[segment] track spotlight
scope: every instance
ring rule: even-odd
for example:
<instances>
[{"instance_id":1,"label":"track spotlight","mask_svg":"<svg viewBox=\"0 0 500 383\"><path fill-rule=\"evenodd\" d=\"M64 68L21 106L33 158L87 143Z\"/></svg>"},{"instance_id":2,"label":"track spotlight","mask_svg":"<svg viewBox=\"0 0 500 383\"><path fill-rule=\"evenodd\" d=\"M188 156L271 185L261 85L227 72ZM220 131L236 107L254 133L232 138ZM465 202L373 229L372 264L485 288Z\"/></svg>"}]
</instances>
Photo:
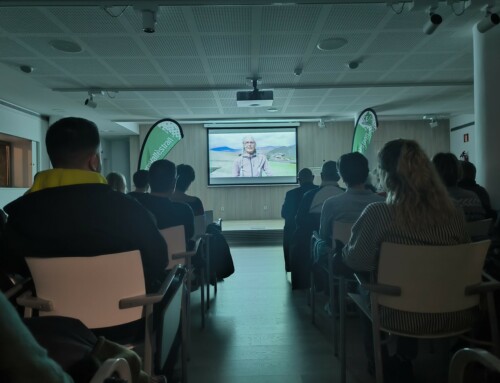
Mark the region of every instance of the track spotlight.
<instances>
[{"instance_id":1,"label":"track spotlight","mask_svg":"<svg viewBox=\"0 0 500 383\"><path fill-rule=\"evenodd\" d=\"M154 33L156 25L158 13L158 7L149 5L150 6L135 6L136 11L140 12L142 17L142 25L144 33Z\"/></svg>"},{"instance_id":2,"label":"track spotlight","mask_svg":"<svg viewBox=\"0 0 500 383\"><path fill-rule=\"evenodd\" d=\"M426 23L423 28L423 32L429 35L431 35L443 21L442 17L440 15L436 13L430 12L429 15L429 19Z\"/></svg>"},{"instance_id":3,"label":"track spotlight","mask_svg":"<svg viewBox=\"0 0 500 383\"><path fill-rule=\"evenodd\" d=\"M477 24L477 28L479 32L484 33L500 23L500 16L496 13L487 12L484 18Z\"/></svg>"},{"instance_id":4,"label":"track spotlight","mask_svg":"<svg viewBox=\"0 0 500 383\"><path fill-rule=\"evenodd\" d=\"M85 100L84 105L89 107L95 109L97 106L96 102L93 99L93 95L90 91L89 93L89 97Z\"/></svg>"}]
</instances>

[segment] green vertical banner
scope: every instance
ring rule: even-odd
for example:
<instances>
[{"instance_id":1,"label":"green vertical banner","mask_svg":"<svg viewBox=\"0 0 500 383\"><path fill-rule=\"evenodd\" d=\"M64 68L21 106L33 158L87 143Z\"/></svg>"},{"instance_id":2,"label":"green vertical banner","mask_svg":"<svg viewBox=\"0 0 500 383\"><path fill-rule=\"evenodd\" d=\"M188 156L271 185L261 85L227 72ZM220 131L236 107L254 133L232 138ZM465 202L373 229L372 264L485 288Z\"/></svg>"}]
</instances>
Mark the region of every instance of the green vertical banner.
<instances>
[{"instance_id":1,"label":"green vertical banner","mask_svg":"<svg viewBox=\"0 0 500 383\"><path fill-rule=\"evenodd\" d=\"M364 153L368 147L371 141L372 137L378 126L378 121L377 116L374 110L369 107L361 112L356 122L353 137L352 148L352 152L357 152Z\"/></svg>"},{"instance_id":2,"label":"green vertical banner","mask_svg":"<svg viewBox=\"0 0 500 383\"><path fill-rule=\"evenodd\" d=\"M146 136L142 146L139 158L138 170L148 170L153 162L165 158L170 151L184 136L181 126L177 121L170 119L163 119L156 122L150 129Z\"/></svg>"}]
</instances>

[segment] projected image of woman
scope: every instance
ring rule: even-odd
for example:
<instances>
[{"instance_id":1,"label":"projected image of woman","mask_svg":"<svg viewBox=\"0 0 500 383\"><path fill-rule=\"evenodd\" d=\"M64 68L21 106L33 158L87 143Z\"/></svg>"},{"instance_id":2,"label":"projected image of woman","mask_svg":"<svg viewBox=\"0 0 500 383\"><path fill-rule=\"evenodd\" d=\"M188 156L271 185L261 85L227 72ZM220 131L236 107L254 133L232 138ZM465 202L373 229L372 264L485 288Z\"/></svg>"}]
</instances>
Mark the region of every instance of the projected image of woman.
<instances>
[{"instance_id":1,"label":"projected image of woman","mask_svg":"<svg viewBox=\"0 0 500 383\"><path fill-rule=\"evenodd\" d=\"M266 155L257 153L255 139L251 136L245 136L243 139L243 151L233 163L233 177L261 177L263 171L268 176L272 175Z\"/></svg>"}]
</instances>

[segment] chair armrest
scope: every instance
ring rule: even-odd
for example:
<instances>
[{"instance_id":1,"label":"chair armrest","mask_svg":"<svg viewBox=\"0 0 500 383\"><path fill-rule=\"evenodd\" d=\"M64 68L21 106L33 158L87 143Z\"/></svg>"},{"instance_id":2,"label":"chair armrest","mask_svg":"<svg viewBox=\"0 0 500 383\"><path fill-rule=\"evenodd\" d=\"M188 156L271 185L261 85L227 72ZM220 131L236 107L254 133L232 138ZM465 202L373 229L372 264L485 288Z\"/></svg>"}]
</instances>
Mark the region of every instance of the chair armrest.
<instances>
[{"instance_id":1,"label":"chair armrest","mask_svg":"<svg viewBox=\"0 0 500 383\"><path fill-rule=\"evenodd\" d=\"M466 295L471 295L485 293L495 291L500 289L500 282L484 282L479 284L471 286L466 287L465 292Z\"/></svg>"},{"instance_id":2,"label":"chair armrest","mask_svg":"<svg viewBox=\"0 0 500 383\"><path fill-rule=\"evenodd\" d=\"M316 241L320 240L321 238L318 232L319 231L314 230L312 234L312 239Z\"/></svg>"},{"instance_id":3,"label":"chair armrest","mask_svg":"<svg viewBox=\"0 0 500 383\"><path fill-rule=\"evenodd\" d=\"M19 296L16 300L17 304L21 306L42 311L53 311L54 307L52 301L47 300L37 297L33 296L31 291L27 291Z\"/></svg>"},{"instance_id":4,"label":"chair armrest","mask_svg":"<svg viewBox=\"0 0 500 383\"><path fill-rule=\"evenodd\" d=\"M119 308L124 309L154 304L160 302L163 298L173 282L179 269L183 267L182 265L176 265L169 273L159 288L157 292L148 294L131 297L124 298L119 301Z\"/></svg>"},{"instance_id":5,"label":"chair armrest","mask_svg":"<svg viewBox=\"0 0 500 383\"><path fill-rule=\"evenodd\" d=\"M484 271L483 270L482 275L483 277L489 281L496 282L498 281L492 276L488 273Z\"/></svg>"},{"instance_id":6,"label":"chair armrest","mask_svg":"<svg viewBox=\"0 0 500 383\"><path fill-rule=\"evenodd\" d=\"M401 288L397 286L373 283L367 282L363 277L358 274L354 274L357 281L361 286L367 290L378 294L396 296L401 295Z\"/></svg>"},{"instance_id":7,"label":"chair armrest","mask_svg":"<svg viewBox=\"0 0 500 383\"><path fill-rule=\"evenodd\" d=\"M33 280L30 278L26 278L18 281L16 279L15 284L15 285L6 291L5 290L4 294L8 300L26 288L27 284L31 282Z\"/></svg>"}]
</instances>

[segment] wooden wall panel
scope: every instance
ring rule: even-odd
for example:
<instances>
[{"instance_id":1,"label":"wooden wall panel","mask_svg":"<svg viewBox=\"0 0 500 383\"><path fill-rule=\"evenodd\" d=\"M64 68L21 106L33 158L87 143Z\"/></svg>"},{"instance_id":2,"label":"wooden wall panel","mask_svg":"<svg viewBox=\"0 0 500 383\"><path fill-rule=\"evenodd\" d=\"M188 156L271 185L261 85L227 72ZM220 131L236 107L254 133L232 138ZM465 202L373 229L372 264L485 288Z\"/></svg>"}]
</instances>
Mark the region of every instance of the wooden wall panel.
<instances>
[{"instance_id":1,"label":"wooden wall panel","mask_svg":"<svg viewBox=\"0 0 500 383\"><path fill-rule=\"evenodd\" d=\"M183 128L185 136L168 155L168 159L177 164L184 163L191 165L195 169L196 179L188 190L188 194L195 195L202 199L205 209L214 210L214 216L230 220L275 219L280 218L280 212L285 193L296 185L277 186L207 187L207 130L201 125L185 125ZM342 154L350 151L351 147L354 122L327 122L325 128L319 128L316 123L304 123L298 128L299 156L299 169L303 167L321 167L324 161L335 160ZM436 152L449 150L449 132L448 125L444 124L432 130L425 121L386 121L380 123L380 127L373 137L371 153L367 153L371 160L371 166L374 166L377 152L387 141L397 138L407 138L416 139L431 157ZM143 126L140 131L143 138L149 126ZM317 176L315 183L321 182Z\"/></svg>"}]
</instances>

